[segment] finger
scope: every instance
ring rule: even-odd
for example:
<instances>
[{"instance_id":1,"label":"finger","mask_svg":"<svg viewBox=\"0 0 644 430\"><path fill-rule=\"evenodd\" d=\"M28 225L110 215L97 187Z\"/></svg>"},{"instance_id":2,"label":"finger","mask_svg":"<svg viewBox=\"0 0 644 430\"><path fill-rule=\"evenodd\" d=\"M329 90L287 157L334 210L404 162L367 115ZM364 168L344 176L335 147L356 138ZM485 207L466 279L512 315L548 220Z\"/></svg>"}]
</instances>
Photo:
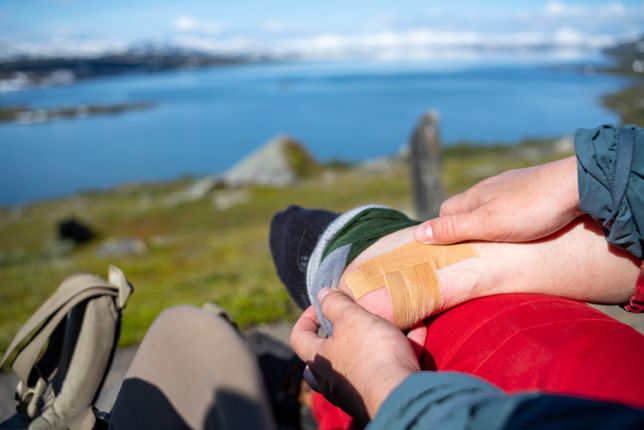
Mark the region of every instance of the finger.
<instances>
[{"instance_id":1,"label":"finger","mask_svg":"<svg viewBox=\"0 0 644 430\"><path fill-rule=\"evenodd\" d=\"M358 305L346 294L337 289L323 288L318 296L322 312L326 318L334 324L344 315L354 315L360 313L369 313Z\"/></svg>"},{"instance_id":2,"label":"finger","mask_svg":"<svg viewBox=\"0 0 644 430\"><path fill-rule=\"evenodd\" d=\"M291 333L290 339L290 343L295 353L305 362L311 362L322 346L324 339L320 338L317 333L319 327L319 323L316 316L314 308L310 305L303 313L296 322Z\"/></svg>"},{"instance_id":3,"label":"finger","mask_svg":"<svg viewBox=\"0 0 644 430\"><path fill-rule=\"evenodd\" d=\"M421 321L410 329L407 334L407 337L414 351L417 360L420 360L420 357L423 351L427 333L427 328L425 324Z\"/></svg>"},{"instance_id":4,"label":"finger","mask_svg":"<svg viewBox=\"0 0 644 430\"><path fill-rule=\"evenodd\" d=\"M439 213L439 217L469 212L473 210L473 202L471 198L467 197L466 193L461 193L451 197L443 202L440 207ZM417 226L414 230L414 239L419 242L424 243L433 243L433 237L432 220L428 220Z\"/></svg>"},{"instance_id":5,"label":"finger","mask_svg":"<svg viewBox=\"0 0 644 430\"><path fill-rule=\"evenodd\" d=\"M457 214L440 217L429 221L425 229L425 240L418 240L423 243L442 244L448 244L476 239L492 241L498 239L490 229L490 225L498 224L498 221L493 220L489 213L482 210L475 210L475 211L462 214Z\"/></svg>"}]
</instances>

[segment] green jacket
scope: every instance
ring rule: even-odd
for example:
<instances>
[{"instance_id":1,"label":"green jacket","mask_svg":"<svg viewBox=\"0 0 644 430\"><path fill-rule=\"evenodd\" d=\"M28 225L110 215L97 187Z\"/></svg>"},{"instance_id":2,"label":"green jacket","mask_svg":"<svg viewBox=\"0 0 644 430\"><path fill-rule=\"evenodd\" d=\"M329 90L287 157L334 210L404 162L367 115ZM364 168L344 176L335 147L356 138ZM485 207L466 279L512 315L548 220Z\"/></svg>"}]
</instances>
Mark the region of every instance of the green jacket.
<instances>
[{"instance_id":1,"label":"green jacket","mask_svg":"<svg viewBox=\"0 0 644 430\"><path fill-rule=\"evenodd\" d=\"M636 126L628 126L618 129L610 125L606 125L593 129L578 129L575 135L575 145L577 157L580 209L602 223L606 231L609 242L628 251L639 258L643 258L644 214L644 129Z\"/></svg>"},{"instance_id":2,"label":"green jacket","mask_svg":"<svg viewBox=\"0 0 644 430\"><path fill-rule=\"evenodd\" d=\"M621 404L595 401L572 397L544 394L536 392L508 395L479 378L456 372L419 372L408 377L387 398L374 419L368 426L368 430L435 430L479 430L522 429L526 428L554 430L565 429L644 429L644 410L632 408Z\"/></svg>"}]
</instances>

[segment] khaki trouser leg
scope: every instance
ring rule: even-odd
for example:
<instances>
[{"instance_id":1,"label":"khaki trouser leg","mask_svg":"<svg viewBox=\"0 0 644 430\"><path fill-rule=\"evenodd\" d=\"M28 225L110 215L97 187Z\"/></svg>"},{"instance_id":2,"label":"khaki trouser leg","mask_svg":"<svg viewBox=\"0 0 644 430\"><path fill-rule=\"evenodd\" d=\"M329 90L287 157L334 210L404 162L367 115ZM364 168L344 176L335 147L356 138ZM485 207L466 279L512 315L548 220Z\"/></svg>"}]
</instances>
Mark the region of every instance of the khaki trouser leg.
<instances>
[{"instance_id":1,"label":"khaki trouser leg","mask_svg":"<svg viewBox=\"0 0 644 430\"><path fill-rule=\"evenodd\" d=\"M131 428L172 428L273 429L274 425L260 372L256 362L239 333L223 318L206 311L190 306L178 306L163 312L155 321L146 335L128 371L112 412L111 427L116 429Z\"/></svg>"}]
</instances>

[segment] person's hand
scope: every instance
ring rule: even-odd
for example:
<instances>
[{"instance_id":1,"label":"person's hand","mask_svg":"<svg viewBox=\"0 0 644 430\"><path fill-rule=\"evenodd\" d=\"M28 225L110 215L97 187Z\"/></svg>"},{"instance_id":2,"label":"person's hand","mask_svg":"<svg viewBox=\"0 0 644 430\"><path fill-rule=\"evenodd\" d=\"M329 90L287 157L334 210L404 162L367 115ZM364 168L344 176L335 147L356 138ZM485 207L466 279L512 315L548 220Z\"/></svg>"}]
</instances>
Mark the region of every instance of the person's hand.
<instances>
[{"instance_id":1,"label":"person's hand","mask_svg":"<svg viewBox=\"0 0 644 430\"><path fill-rule=\"evenodd\" d=\"M579 209L579 195L577 181L576 158L572 156L561 160L533 167L509 171L482 181L466 191L448 199L441 205L439 217L425 222L417 227L414 233L415 240L424 243L447 244L470 240L476 240L510 242L521 242L539 239L559 230L580 214Z\"/></svg>"},{"instance_id":2,"label":"person's hand","mask_svg":"<svg viewBox=\"0 0 644 430\"><path fill-rule=\"evenodd\" d=\"M319 389L325 397L361 422L366 423L370 417L374 417L380 406L392 390L412 373L420 370L417 358L410 343L400 330L385 320L366 311L356 304L349 296L342 292L325 288L320 293L319 297L323 313L334 325L334 335L324 339L317 334L320 325L313 307L307 308L295 324L290 339L291 345L298 356L307 363L316 380Z\"/></svg>"}]
</instances>

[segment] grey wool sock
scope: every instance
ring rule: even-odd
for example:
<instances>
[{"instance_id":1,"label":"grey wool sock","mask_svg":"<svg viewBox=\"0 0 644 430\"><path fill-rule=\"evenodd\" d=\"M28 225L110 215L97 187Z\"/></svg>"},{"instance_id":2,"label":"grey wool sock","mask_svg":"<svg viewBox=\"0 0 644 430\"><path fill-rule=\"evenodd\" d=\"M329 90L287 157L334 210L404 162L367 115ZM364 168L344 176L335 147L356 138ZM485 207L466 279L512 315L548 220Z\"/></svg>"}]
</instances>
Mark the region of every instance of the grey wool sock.
<instances>
[{"instance_id":1,"label":"grey wool sock","mask_svg":"<svg viewBox=\"0 0 644 430\"><path fill-rule=\"evenodd\" d=\"M307 284L307 292L310 303L315 307L318 319L323 327L330 336L333 331L332 325L322 313L317 295L323 287L337 288L342 274L347 266L363 251L383 236L419 223L409 218L401 212L382 206L370 205L356 208L343 214L331 223L320 237L309 260L306 276Z\"/></svg>"}]
</instances>

